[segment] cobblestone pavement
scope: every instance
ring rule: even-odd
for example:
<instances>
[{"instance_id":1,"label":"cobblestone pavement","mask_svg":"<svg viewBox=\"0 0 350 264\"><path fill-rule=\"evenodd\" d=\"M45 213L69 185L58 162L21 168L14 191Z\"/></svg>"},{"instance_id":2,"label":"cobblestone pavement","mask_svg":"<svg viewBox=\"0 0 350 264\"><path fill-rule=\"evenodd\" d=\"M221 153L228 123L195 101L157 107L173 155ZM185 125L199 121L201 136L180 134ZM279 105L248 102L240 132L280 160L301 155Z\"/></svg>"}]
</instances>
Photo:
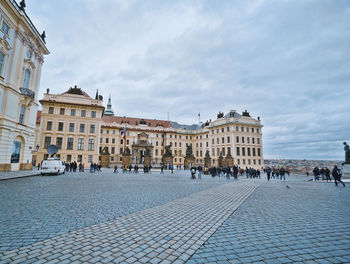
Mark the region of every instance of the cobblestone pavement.
<instances>
[{"instance_id":1,"label":"cobblestone pavement","mask_svg":"<svg viewBox=\"0 0 350 264\"><path fill-rule=\"evenodd\" d=\"M350 190L349 185L345 187L335 187L334 183L328 184L294 181L287 182L273 181L269 183L264 182L239 208L192 257L187 263L269 263L317 263L321 264L332 263L350 263Z\"/></svg>"},{"instance_id":2,"label":"cobblestone pavement","mask_svg":"<svg viewBox=\"0 0 350 264\"><path fill-rule=\"evenodd\" d=\"M114 174L104 168L103 173L69 173L58 176L40 176L10 180L0 182L0 252L9 250L28 245L55 236L99 223L109 221L118 217L163 204L209 188L217 186L226 182L223 177L213 179L208 176L203 176L201 181L190 180L190 173L181 171L174 174L167 173L163 175L158 173L146 174Z\"/></svg>"},{"instance_id":3,"label":"cobblestone pavement","mask_svg":"<svg viewBox=\"0 0 350 264\"><path fill-rule=\"evenodd\" d=\"M17 178L27 177L30 176L39 175L40 173L36 168L32 170L18 171L4 172L0 172L0 181L5 180Z\"/></svg>"},{"instance_id":4,"label":"cobblestone pavement","mask_svg":"<svg viewBox=\"0 0 350 264\"><path fill-rule=\"evenodd\" d=\"M184 198L178 199L162 205L124 216L111 221L81 229L32 244L28 246L4 252L0 256L0 263L14 263L18 262L27 263L108 263L112 262L121 263L184 263L217 229L259 185L260 181L239 181L225 184L196 193Z\"/></svg>"}]
</instances>

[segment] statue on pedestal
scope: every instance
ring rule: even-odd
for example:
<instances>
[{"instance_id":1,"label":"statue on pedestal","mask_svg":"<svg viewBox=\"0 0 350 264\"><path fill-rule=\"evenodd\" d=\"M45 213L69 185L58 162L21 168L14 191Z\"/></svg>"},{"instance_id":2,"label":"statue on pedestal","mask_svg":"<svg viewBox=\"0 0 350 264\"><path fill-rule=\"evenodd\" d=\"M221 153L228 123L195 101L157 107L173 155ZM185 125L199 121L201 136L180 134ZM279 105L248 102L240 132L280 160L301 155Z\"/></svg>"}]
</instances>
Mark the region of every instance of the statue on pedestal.
<instances>
[{"instance_id":1,"label":"statue on pedestal","mask_svg":"<svg viewBox=\"0 0 350 264\"><path fill-rule=\"evenodd\" d=\"M350 150L349 146L346 142L342 143L344 144L345 158L345 164L350 164Z\"/></svg>"}]
</instances>

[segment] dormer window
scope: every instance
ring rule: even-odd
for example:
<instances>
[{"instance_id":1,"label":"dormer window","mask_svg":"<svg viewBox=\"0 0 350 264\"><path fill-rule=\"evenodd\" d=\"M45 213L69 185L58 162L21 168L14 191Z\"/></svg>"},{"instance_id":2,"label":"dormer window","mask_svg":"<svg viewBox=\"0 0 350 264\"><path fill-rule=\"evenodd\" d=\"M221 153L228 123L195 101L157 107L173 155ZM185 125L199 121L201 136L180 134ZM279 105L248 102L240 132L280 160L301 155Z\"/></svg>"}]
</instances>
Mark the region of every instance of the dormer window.
<instances>
[{"instance_id":1,"label":"dormer window","mask_svg":"<svg viewBox=\"0 0 350 264\"><path fill-rule=\"evenodd\" d=\"M4 33L6 33L6 35L9 35L9 30L10 28L9 27L5 21L3 21L2 24L1 28Z\"/></svg>"}]
</instances>

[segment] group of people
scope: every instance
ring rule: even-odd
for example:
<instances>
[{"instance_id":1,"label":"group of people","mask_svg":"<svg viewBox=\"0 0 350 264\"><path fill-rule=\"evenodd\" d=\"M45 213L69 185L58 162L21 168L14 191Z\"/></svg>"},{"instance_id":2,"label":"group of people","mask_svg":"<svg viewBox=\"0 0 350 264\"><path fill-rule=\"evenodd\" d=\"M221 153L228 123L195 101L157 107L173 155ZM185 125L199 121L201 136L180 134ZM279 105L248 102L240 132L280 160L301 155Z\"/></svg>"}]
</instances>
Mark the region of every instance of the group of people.
<instances>
[{"instance_id":1,"label":"group of people","mask_svg":"<svg viewBox=\"0 0 350 264\"><path fill-rule=\"evenodd\" d=\"M332 172L326 167L319 169L317 165L312 171L314 175L314 181L319 181L321 176L322 180L331 181L330 173L333 177L335 182L335 185L338 186L338 182L343 184L344 188L345 187L345 183L342 181L341 180L342 175L341 170L336 166L338 165L334 165ZM307 174L308 176L308 173Z\"/></svg>"},{"instance_id":2,"label":"group of people","mask_svg":"<svg viewBox=\"0 0 350 264\"><path fill-rule=\"evenodd\" d=\"M133 166L133 165L129 164L131 165L122 165L121 168L123 173L138 173L139 171L139 166L137 164ZM151 166L144 165L143 168L143 172L146 173L151 173L152 166L150 165ZM116 165L115 164L113 173L118 173L118 166Z\"/></svg>"},{"instance_id":3,"label":"group of people","mask_svg":"<svg viewBox=\"0 0 350 264\"><path fill-rule=\"evenodd\" d=\"M275 179L286 180L285 175L287 174L289 177L290 173L290 172L283 167L279 168L274 168L276 167L270 168L271 167L266 167L264 170L267 176L267 178L268 182L271 178Z\"/></svg>"}]
</instances>

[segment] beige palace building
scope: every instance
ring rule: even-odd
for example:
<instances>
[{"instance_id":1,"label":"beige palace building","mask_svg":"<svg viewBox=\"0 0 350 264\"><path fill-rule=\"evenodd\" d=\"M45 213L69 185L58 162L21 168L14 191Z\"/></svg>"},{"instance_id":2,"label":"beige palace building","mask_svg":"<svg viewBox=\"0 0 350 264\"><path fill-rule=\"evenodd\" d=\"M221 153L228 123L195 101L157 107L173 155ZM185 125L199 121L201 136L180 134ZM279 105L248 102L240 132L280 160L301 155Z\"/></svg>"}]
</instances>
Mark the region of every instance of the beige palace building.
<instances>
[{"instance_id":1,"label":"beige palace building","mask_svg":"<svg viewBox=\"0 0 350 264\"><path fill-rule=\"evenodd\" d=\"M72 161L83 162L85 166L92 162L99 163L101 150L107 150L110 155L110 166L122 165L122 154L125 146L130 148L132 165L143 165L144 155L147 148L151 151L152 163L154 167L160 166L162 158L163 148L162 144L164 139L166 145L172 145L173 164L183 166L187 145L192 144L193 154L195 158L195 165L204 165L204 158L207 150L211 156L212 166L218 166L218 161L220 154L224 157L230 154L234 159L234 163L243 168L248 167L259 168L263 167L262 128L260 117L254 120L246 110L241 114L234 110L226 114L219 113L214 121L209 121L195 125L185 125L170 121L127 117L123 116L115 116L112 110L111 101L109 97L106 111L102 105L102 98L97 95L94 100L80 89L75 87L62 94L57 95L46 93L41 101L43 111L38 113L37 125L38 135L37 141L40 146L35 162L39 162L47 156L46 147L51 144L56 144L59 148L58 154L63 161ZM126 131L125 143L122 135L124 127Z\"/></svg>"},{"instance_id":2,"label":"beige palace building","mask_svg":"<svg viewBox=\"0 0 350 264\"><path fill-rule=\"evenodd\" d=\"M35 150L35 129L37 110L38 105L37 98L41 72L44 59L43 56L49 54L49 52L45 45L45 34L39 34L39 33L25 12L25 5L23 1L19 6L14 0L1 0L0 3L0 171L11 171L23 169L31 169L32 165L32 154Z\"/></svg>"}]
</instances>

